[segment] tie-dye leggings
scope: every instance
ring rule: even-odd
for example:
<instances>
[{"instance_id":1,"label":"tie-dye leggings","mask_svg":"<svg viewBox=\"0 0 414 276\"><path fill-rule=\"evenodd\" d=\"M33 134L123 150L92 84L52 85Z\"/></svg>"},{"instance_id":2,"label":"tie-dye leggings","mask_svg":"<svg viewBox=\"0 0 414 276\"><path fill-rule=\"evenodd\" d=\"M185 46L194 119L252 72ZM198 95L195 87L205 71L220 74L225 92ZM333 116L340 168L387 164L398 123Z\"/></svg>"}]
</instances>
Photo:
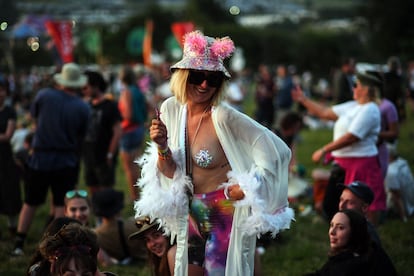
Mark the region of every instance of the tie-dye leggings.
<instances>
[{"instance_id":1,"label":"tie-dye leggings","mask_svg":"<svg viewBox=\"0 0 414 276\"><path fill-rule=\"evenodd\" d=\"M226 261L234 210L232 203L225 198L223 189L204 194L194 194L190 205L188 250L189 258L189 264L199 265L204 267L205 275L213 276L225 274Z\"/></svg>"}]
</instances>

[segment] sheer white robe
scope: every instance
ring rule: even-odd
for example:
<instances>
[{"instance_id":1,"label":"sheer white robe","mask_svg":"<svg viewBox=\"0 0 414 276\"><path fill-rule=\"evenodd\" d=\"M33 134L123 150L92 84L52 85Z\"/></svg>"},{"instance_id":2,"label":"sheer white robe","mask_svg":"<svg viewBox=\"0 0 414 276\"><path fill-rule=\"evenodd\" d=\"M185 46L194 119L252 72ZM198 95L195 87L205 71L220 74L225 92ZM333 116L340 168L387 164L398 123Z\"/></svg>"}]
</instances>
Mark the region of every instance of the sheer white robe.
<instances>
[{"instance_id":1,"label":"sheer white robe","mask_svg":"<svg viewBox=\"0 0 414 276\"><path fill-rule=\"evenodd\" d=\"M284 142L272 132L249 117L223 103L212 108L212 118L216 133L232 169L228 174L229 182L221 184L221 188L238 182L245 193L245 198L234 203L235 209L226 265L226 275L253 275L256 237L270 231L274 235L284 229L289 229L291 222L294 218L294 212L288 205L287 195L288 189L288 167L291 156L290 150ZM171 235L171 241L176 237L177 245L175 268L175 275L187 275L188 255L187 249L188 221L189 205L187 191L192 191L192 185L190 179L186 176L185 161L185 127L187 106L180 103L172 96L161 105L161 119L166 125L168 132L168 145L172 151L177 167L173 179L165 177L157 168L158 153L156 143L150 143L145 153L138 162L142 167L141 178L136 182L141 189L141 199L135 203L136 216L148 215L152 218L157 218L167 233Z\"/></svg>"}]
</instances>

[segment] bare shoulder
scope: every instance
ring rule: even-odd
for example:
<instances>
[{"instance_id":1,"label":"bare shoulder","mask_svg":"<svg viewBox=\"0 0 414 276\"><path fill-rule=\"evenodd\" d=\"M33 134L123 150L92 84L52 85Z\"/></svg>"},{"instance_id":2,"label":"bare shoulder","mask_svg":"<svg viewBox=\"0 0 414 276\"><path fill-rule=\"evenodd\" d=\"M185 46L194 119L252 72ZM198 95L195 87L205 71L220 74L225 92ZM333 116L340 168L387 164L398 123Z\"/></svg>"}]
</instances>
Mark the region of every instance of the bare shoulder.
<instances>
[{"instance_id":1,"label":"bare shoulder","mask_svg":"<svg viewBox=\"0 0 414 276\"><path fill-rule=\"evenodd\" d=\"M168 260L174 260L175 258L176 253L177 245L173 245L168 251L167 254Z\"/></svg>"}]
</instances>

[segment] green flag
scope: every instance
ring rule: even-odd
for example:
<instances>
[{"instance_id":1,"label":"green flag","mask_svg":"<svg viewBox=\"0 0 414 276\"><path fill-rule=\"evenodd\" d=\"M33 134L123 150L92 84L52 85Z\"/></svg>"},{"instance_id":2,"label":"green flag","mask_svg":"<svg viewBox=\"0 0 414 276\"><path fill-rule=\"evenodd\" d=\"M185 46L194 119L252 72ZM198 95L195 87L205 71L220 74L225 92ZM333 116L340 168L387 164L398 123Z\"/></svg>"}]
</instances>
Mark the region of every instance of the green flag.
<instances>
[{"instance_id":1,"label":"green flag","mask_svg":"<svg viewBox=\"0 0 414 276\"><path fill-rule=\"evenodd\" d=\"M96 29L89 29L85 31L84 31L82 35L82 38L83 44L86 50L91 54L95 54L95 55L99 53L101 49L101 37L100 32Z\"/></svg>"},{"instance_id":2,"label":"green flag","mask_svg":"<svg viewBox=\"0 0 414 276\"><path fill-rule=\"evenodd\" d=\"M132 29L129 34L128 34L126 43L127 49L127 50L130 54L135 56L139 56L142 54L143 48L143 44L145 33L145 29L142 27L137 27L133 29Z\"/></svg>"},{"instance_id":3,"label":"green flag","mask_svg":"<svg viewBox=\"0 0 414 276\"><path fill-rule=\"evenodd\" d=\"M171 35L167 37L165 41L165 48L168 49L168 52L171 57L176 60L180 58L182 55L182 50L178 42L174 36L172 35Z\"/></svg>"}]
</instances>

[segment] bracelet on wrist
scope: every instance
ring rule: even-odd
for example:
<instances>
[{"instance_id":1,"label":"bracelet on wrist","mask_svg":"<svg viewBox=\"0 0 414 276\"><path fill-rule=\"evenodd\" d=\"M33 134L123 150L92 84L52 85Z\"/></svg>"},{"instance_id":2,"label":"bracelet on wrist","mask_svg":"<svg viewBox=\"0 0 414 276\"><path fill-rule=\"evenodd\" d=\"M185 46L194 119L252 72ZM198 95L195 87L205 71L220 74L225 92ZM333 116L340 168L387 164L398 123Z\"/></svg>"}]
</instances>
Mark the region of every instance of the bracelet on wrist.
<instances>
[{"instance_id":1,"label":"bracelet on wrist","mask_svg":"<svg viewBox=\"0 0 414 276\"><path fill-rule=\"evenodd\" d=\"M158 147L158 153L163 154L167 153L169 150L168 144L167 146L166 144L165 148Z\"/></svg>"},{"instance_id":2,"label":"bracelet on wrist","mask_svg":"<svg viewBox=\"0 0 414 276\"><path fill-rule=\"evenodd\" d=\"M230 201L236 200L240 200L244 198L245 198L246 192L244 190L240 188L240 190L242 193L241 197L239 197L240 193L237 192L235 196L236 196L236 198L232 198L229 193L229 186L226 186L224 189L224 195L227 200L232 200ZM234 194L233 195L234 197Z\"/></svg>"},{"instance_id":3,"label":"bracelet on wrist","mask_svg":"<svg viewBox=\"0 0 414 276\"><path fill-rule=\"evenodd\" d=\"M224 195L227 200L230 200L231 199L229 195L228 188L228 187L227 185L224 189Z\"/></svg>"},{"instance_id":4,"label":"bracelet on wrist","mask_svg":"<svg viewBox=\"0 0 414 276\"><path fill-rule=\"evenodd\" d=\"M158 150L158 155L160 159L165 160L171 159L172 155L171 151L168 146L167 149L164 151Z\"/></svg>"}]
</instances>

